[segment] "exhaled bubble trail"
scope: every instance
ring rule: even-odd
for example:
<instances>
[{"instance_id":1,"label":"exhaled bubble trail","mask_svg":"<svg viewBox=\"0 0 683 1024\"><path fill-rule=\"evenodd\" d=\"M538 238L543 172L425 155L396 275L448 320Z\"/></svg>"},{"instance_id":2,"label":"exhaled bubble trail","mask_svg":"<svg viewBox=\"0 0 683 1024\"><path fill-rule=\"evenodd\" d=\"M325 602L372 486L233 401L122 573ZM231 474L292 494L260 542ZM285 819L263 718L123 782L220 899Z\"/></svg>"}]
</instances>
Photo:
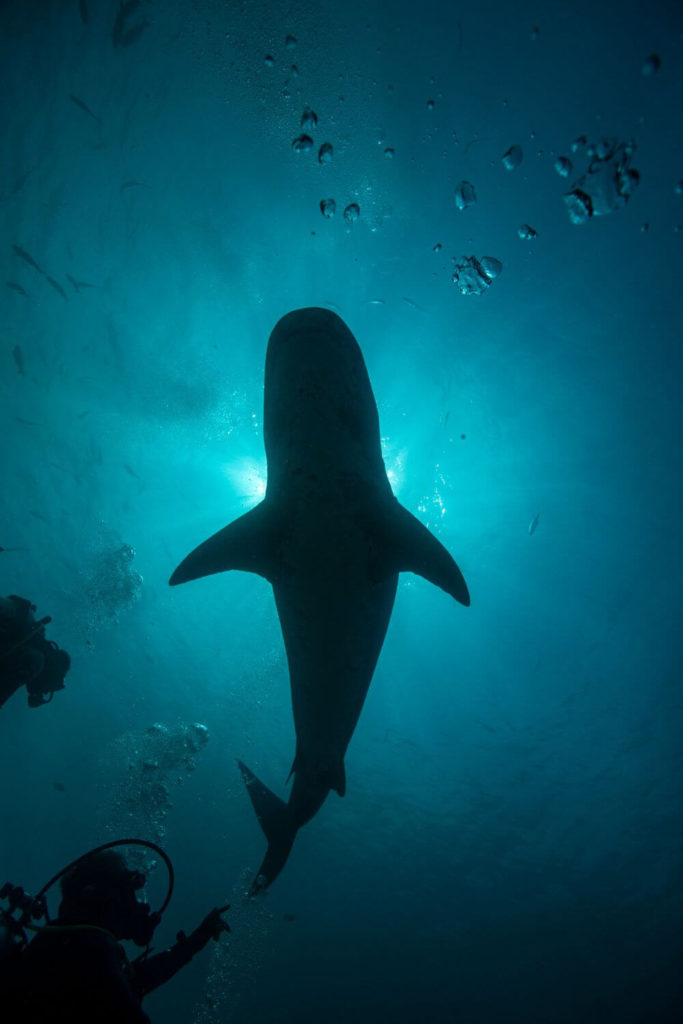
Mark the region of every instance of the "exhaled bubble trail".
<instances>
[{"instance_id":1,"label":"exhaled bubble trail","mask_svg":"<svg viewBox=\"0 0 683 1024\"><path fill-rule=\"evenodd\" d=\"M266 896L250 897L248 891L254 872L248 869L243 872L228 901L233 905L229 915L231 934L212 944L211 961L203 993L196 1005L193 1016L193 1024L217 1024L238 1019L238 1010L244 994L252 990L257 983L263 962L265 944L268 937L272 915L267 909Z\"/></svg>"}]
</instances>

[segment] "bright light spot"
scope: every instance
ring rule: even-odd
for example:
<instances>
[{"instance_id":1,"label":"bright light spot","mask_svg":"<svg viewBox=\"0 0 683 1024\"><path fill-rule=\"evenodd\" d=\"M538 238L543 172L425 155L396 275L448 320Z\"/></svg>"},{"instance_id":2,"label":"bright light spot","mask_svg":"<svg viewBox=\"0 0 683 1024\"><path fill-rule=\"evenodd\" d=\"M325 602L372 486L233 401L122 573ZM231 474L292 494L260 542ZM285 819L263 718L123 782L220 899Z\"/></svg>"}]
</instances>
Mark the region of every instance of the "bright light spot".
<instances>
[{"instance_id":1,"label":"bright light spot","mask_svg":"<svg viewBox=\"0 0 683 1024\"><path fill-rule=\"evenodd\" d=\"M384 436L381 440L383 457L388 478L394 495L398 495L402 488L405 476L405 460L407 449L398 449L392 445L391 440Z\"/></svg>"},{"instance_id":2,"label":"bright light spot","mask_svg":"<svg viewBox=\"0 0 683 1024\"><path fill-rule=\"evenodd\" d=\"M244 458L223 465L223 471L235 492L244 505L251 507L255 505L264 498L266 491L267 473L265 460L258 460L250 458Z\"/></svg>"}]
</instances>

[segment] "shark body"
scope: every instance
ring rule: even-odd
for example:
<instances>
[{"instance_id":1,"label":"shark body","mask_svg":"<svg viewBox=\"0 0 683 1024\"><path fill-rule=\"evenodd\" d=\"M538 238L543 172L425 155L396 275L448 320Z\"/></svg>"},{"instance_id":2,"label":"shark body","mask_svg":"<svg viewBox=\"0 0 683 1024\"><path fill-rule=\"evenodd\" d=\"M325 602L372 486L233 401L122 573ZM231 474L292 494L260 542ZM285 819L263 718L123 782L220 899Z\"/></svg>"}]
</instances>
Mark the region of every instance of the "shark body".
<instances>
[{"instance_id":1,"label":"shark body","mask_svg":"<svg viewBox=\"0 0 683 1024\"><path fill-rule=\"evenodd\" d=\"M393 608L399 572L412 570L436 584L464 605L469 605L468 588L454 560L437 539L394 498L382 458L377 408L360 348L346 324L329 309L309 308L289 312L276 324L268 343L265 372L264 435L268 472L264 501L193 550L171 575L171 585L230 569L256 572L272 583L288 661L296 739L292 789L286 803L273 794L243 763L239 765L255 810L269 845L251 891L267 888L284 866L299 828L317 813L331 789L345 795L344 757L365 700Z\"/></svg>"}]
</instances>

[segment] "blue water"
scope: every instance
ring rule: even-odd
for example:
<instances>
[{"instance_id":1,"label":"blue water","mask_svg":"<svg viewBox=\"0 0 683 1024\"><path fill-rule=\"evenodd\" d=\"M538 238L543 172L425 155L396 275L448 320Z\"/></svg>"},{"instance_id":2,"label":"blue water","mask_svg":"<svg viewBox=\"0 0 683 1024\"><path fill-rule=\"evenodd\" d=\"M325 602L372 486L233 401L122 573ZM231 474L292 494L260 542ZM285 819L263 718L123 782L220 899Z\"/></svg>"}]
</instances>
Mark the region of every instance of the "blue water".
<instances>
[{"instance_id":1,"label":"blue water","mask_svg":"<svg viewBox=\"0 0 683 1024\"><path fill-rule=\"evenodd\" d=\"M0 593L30 596L73 661L66 687L47 708L29 709L21 692L0 710L0 876L34 891L66 862L97 843L130 833L161 838L176 867L176 894L157 933L159 948L227 900L234 930L144 1004L155 1022L472 1024L672 1023L683 1019L683 809L681 586L681 395L683 178L683 4L674 0L557 4L301 3L156 0L132 5L115 41L115 0L6 0L0 6L2 279L23 288L1 287L1 546L26 550L0 553ZM282 796L295 746L284 649L269 584L236 572L169 590L167 577L190 549L257 501L266 482L261 423L264 355L269 331L284 312L303 305L326 305L343 315L363 349L378 405L387 466L400 501L429 525L460 563L473 598L467 610L418 577L402 576L385 647L346 759L347 795L334 795L298 837L288 864L266 896L252 903L242 895L266 848L234 760L239 757ZM640 185L612 212L573 225L562 197L589 166L585 150L570 150L579 135L634 143ZM453 257L497 258L504 269L480 295L462 295L452 281ZM172 741L196 721L210 736L191 765L173 762ZM292 152L305 105L319 117L310 153ZM459 212L453 193L463 179L475 186L477 204ZM500 158L515 143L524 149L521 166L507 171ZM125 544L135 550L133 562L112 570L111 557ZM167 728L171 750L161 764L155 722ZM152 903L164 894L161 868L150 877ZM566 180L553 169L559 155L575 163ZM319 202L335 197L337 216L324 219ZM328 140L334 160L320 165L316 150ZM361 216L347 224L342 210L355 201ZM538 237L517 237L526 222ZM652 53L662 64L642 73Z\"/></svg>"}]
</instances>

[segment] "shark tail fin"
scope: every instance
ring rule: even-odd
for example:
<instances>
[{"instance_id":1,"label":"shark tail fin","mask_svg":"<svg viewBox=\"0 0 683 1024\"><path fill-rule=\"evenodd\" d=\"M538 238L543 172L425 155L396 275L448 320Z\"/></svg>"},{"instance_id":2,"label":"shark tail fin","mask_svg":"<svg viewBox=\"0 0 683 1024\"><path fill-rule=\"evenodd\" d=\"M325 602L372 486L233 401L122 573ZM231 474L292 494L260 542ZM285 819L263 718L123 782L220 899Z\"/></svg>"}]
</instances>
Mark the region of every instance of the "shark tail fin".
<instances>
[{"instance_id":1,"label":"shark tail fin","mask_svg":"<svg viewBox=\"0 0 683 1024\"><path fill-rule=\"evenodd\" d=\"M277 572L278 561L277 548L277 532L269 504L264 501L209 538L192 551L176 568L168 582L172 586L205 576L234 569L256 573L272 582Z\"/></svg>"},{"instance_id":2,"label":"shark tail fin","mask_svg":"<svg viewBox=\"0 0 683 1024\"><path fill-rule=\"evenodd\" d=\"M268 842L267 852L251 887L251 893L255 894L267 888L282 870L288 858L297 832L288 805L268 789L243 762L237 761L258 820Z\"/></svg>"},{"instance_id":3,"label":"shark tail fin","mask_svg":"<svg viewBox=\"0 0 683 1024\"><path fill-rule=\"evenodd\" d=\"M457 564L443 545L422 523L395 500L390 514L382 519L375 531L376 549L379 555L380 571L391 572L409 571L421 576L442 589L465 607L470 605L470 597L466 582Z\"/></svg>"}]
</instances>

